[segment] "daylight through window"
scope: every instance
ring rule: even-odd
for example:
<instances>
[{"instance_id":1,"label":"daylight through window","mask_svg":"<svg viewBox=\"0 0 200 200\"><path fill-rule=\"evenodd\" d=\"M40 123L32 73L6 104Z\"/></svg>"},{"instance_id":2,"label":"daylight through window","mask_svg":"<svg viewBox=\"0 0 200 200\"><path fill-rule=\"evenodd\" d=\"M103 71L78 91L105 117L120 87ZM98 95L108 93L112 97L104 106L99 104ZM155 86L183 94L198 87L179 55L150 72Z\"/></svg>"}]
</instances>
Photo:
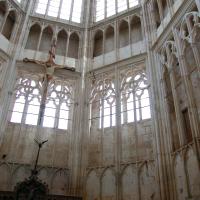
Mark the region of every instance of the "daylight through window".
<instances>
[{"instance_id":1,"label":"daylight through window","mask_svg":"<svg viewBox=\"0 0 200 200\"><path fill-rule=\"evenodd\" d=\"M39 14L46 15L53 17L71 21L75 22L80 23L82 7L82 0L38 0L35 11Z\"/></svg>"},{"instance_id":2,"label":"daylight through window","mask_svg":"<svg viewBox=\"0 0 200 200\"><path fill-rule=\"evenodd\" d=\"M106 18L114 15L121 12L133 7L137 6L139 4L139 0L96 0L96 18L95 20L96 22L102 20Z\"/></svg>"}]
</instances>

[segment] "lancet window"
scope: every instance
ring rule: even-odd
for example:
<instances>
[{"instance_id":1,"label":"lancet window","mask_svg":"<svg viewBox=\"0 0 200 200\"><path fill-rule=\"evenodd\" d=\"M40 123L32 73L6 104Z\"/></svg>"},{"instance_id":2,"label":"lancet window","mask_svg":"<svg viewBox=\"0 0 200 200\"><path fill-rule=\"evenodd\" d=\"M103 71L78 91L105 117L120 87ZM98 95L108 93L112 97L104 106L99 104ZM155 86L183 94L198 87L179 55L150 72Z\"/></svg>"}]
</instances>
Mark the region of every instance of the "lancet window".
<instances>
[{"instance_id":1,"label":"lancet window","mask_svg":"<svg viewBox=\"0 0 200 200\"><path fill-rule=\"evenodd\" d=\"M27 76L25 77L21 77L17 82L17 84L15 90L15 101L13 107L11 119L11 122L20 123L30 124L33 125L37 125L39 112L40 108L42 89L42 84L38 77L33 77Z\"/></svg>"},{"instance_id":2,"label":"lancet window","mask_svg":"<svg viewBox=\"0 0 200 200\"><path fill-rule=\"evenodd\" d=\"M39 14L46 15L47 15L51 17L60 18L60 19L69 20L75 22L80 23L82 7L82 0L38 0L36 4L35 12Z\"/></svg>"},{"instance_id":3,"label":"lancet window","mask_svg":"<svg viewBox=\"0 0 200 200\"><path fill-rule=\"evenodd\" d=\"M131 122L143 120L151 118L150 103L149 97L148 84L146 75L144 71L135 71L129 70L131 71L126 72L126 74L123 74L123 76L121 84L121 122L122 124L127 123L131 123Z\"/></svg>"},{"instance_id":4,"label":"lancet window","mask_svg":"<svg viewBox=\"0 0 200 200\"><path fill-rule=\"evenodd\" d=\"M90 103L90 116L91 126L101 129L102 128L106 128L116 126L116 117L121 115L121 124L130 123L138 121L146 120L151 118L150 100L149 93L149 86L146 75L145 70L134 70L129 70L121 72L121 79L114 81L114 77L110 76L108 77L106 74L97 80L93 81L91 90ZM116 88L116 82L120 81L120 86L118 90ZM116 110L117 107L121 109ZM116 95L118 93L121 95ZM119 103L117 106L117 101Z\"/></svg>"},{"instance_id":5,"label":"lancet window","mask_svg":"<svg viewBox=\"0 0 200 200\"><path fill-rule=\"evenodd\" d=\"M95 122L97 124L94 124L100 128L104 128L111 127L116 125L116 92L114 84L113 79L109 77L105 78L103 78L95 82L92 88L91 96L90 100L91 110L91 114L90 118L91 122Z\"/></svg>"},{"instance_id":6,"label":"lancet window","mask_svg":"<svg viewBox=\"0 0 200 200\"><path fill-rule=\"evenodd\" d=\"M71 120L70 116L72 116L72 112L73 98L73 90L71 82L53 79L47 85L43 82L42 77L36 76L31 76L25 75L24 77L22 76L18 79L15 90L15 98L12 104L12 110L11 117L10 121L16 123L22 123L32 125L40 125L44 127L56 128L65 130L68 129L69 120Z\"/></svg>"},{"instance_id":7,"label":"lancet window","mask_svg":"<svg viewBox=\"0 0 200 200\"><path fill-rule=\"evenodd\" d=\"M73 89L72 85L68 82L57 80L53 81L49 84L49 86L46 101L46 103L43 121L43 126L48 127L62 129L67 129L68 127L68 120L72 120L69 116L70 109L72 105Z\"/></svg>"},{"instance_id":8,"label":"lancet window","mask_svg":"<svg viewBox=\"0 0 200 200\"><path fill-rule=\"evenodd\" d=\"M138 5L139 3L139 1L137 0L96 0L96 20L95 20L96 22L102 20L106 18L114 15L121 12Z\"/></svg>"}]
</instances>

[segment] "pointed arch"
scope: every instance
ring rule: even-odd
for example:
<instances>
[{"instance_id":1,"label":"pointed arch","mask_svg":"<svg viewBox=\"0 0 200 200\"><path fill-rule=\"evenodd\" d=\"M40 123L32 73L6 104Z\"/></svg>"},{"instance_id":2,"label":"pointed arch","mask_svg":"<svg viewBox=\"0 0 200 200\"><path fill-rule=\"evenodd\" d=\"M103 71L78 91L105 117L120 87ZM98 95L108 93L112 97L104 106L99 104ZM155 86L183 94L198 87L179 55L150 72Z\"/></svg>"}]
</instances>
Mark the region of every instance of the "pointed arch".
<instances>
[{"instance_id":1,"label":"pointed arch","mask_svg":"<svg viewBox=\"0 0 200 200\"><path fill-rule=\"evenodd\" d=\"M108 26L105 32L105 53L106 53L110 52L114 50L115 42L115 37L114 28L112 26Z\"/></svg>"},{"instance_id":2,"label":"pointed arch","mask_svg":"<svg viewBox=\"0 0 200 200\"><path fill-rule=\"evenodd\" d=\"M46 26L48 27L44 28L44 31L43 29L40 45L39 50L44 52L48 52L50 49L53 36L53 28L52 30L51 26Z\"/></svg>"},{"instance_id":3,"label":"pointed arch","mask_svg":"<svg viewBox=\"0 0 200 200\"><path fill-rule=\"evenodd\" d=\"M68 56L69 57L73 58L78 59L79 51L79 35L75 32L71 34L69 40Z\"/></svg>"},{"instance_id":4,"label":"pointed arch","mask_svg":"<svg viewBox=\"0 0 200 200\"><path fill-rule=\"evenodd\" d=\"M90 200L99 199L100 195L100 182L99 177L98 177L96 172L94 170L90 172L87 177L86 184L86 196L88 200Z\"/></svg>"},{"instance_id":5,"label":"pointed arch","mask_svg":"<svg viewBox=\"0 0 200 200\"><path fill-rule=\"evenodd\" d=\"M16 20L16 14L15 10L11 10L8 15L6 19L6 21L3 27L3 29L2 34L9 40L10 40L12 35Z\"/></svg>"},{"instance_id":6,"label":"pointed arch","mask_svg":"<svg viewBox=\"0 0 200 200\"><path fill-rule=\"evenodd\" d=\"M66 191L68 187L68 177L66 171L67 170L61 169L59 170L57 170L53 177L52 181L52 185L51 190L52 194L61 195L66 195Z\"/></svg>"},{"instance_id":7,"label":"pointed arch","mask_svg":"<svg viewBox=\"0 0 200 200\"><path fill-rule=\"evenodd\" d=\"M102 187L102 192L101 197L102 195L102 200L111 199L116 199L116 178L111 169L108 169L104 171L101 181Z\"/></svg>"},{"instance_id":8,"label":"pointed arch","mask_svg":"<svg viewBox=\"0 0 200 200\"><path fill-rule=\"evenodd\" d=\"M24 48L28 49L37 50L38 42L39 42L39 38L41 31L41 27L40 25L36 23L37 24L32 25L30 29L26 45L26 47Z\"/></svg>"},{"instance_id":9,"label":"pointed arch","mask_svg":"<svg viewBox=\"0 0 200 200\"><path fill-rule=\"evenodd\" d=\"M138 193L138 186L137 170L134 166L130 165L124 169L122 176L122 191L123 199L126 200L138 199L139 198Z\"/></svg>"},{"instance_id":10,"label":"pointed arch","mask_svg":"<svg viewBox=\"0 0 200 200\"><path fill-rule=\"evenodd\" d=\"M66 56L67 43L68 39L68 35L64 29L63 29L60 31L59 32L57 36L57 41L56 50L56 54L63 56Z\"/></svg>"},{"instance_id":11,"label":"pointed arch","mask_svg":"<svg viewBox=\"0 0 200 200\"><path fill-rule=\"evenodd\" d=\"M134 16L131 20L131 26L130 24L131 28L131 42L134 43L135 43L142 40L143 38L142 30L141 21L140 17L136 16Z\"/></svg>"},{"instance_id":12,"label":"pointed arch","mask_svg":"<svg viewBox=\"0 0 200 200\"><path fill-rule=\"evenodd\" d=\"M103 31L101 30L99 30L95 33L94 38L94 44L93 57L95 57L99 56L103 54Z\"/></svg>"},{"instance_id":13,"label":"pointed arch","mask_svg":"<svg viewBox=\"0 0 200 200\"><path fill-rule=\"evenodd\" d=\"M123 19L120 23L119 28L119 47L121 48L127 46L129 43L129 29L128 22L124 20Z\"/></svg>"}]
</instances>

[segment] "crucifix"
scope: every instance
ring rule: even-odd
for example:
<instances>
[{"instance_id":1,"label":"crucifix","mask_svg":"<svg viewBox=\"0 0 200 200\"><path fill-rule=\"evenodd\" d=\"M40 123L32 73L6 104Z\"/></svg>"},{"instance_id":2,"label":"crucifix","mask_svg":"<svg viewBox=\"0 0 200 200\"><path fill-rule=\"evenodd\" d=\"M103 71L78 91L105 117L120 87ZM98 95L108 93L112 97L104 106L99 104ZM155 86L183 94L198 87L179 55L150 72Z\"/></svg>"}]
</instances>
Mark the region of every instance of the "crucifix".
<instances>
[{"instance_id":1,"label":"crucifix","mask_svg":"<svg viewBox=\"0 0 200 200\"><path fill-rule=\"evenodd\" d=\"M24 57L23 62L28 63L34 63L39 65L45 68L45 74L43 78L43 87L42 85L43 90L42 99L41 98L40 113L38 119L38 125L41 125L44 114L45 107L47 94L48 86L48 85L50 81L53 77L54 73L56 70L57 69L63 69L68 70L74 72L75 70L75 68L66 66L59 65L55 63L56 44L56 43L56 39L54 37L51 45L51 49L49 51L49 56L46 62L32 59L25 58Z\"/></svg>"}]
</instances>

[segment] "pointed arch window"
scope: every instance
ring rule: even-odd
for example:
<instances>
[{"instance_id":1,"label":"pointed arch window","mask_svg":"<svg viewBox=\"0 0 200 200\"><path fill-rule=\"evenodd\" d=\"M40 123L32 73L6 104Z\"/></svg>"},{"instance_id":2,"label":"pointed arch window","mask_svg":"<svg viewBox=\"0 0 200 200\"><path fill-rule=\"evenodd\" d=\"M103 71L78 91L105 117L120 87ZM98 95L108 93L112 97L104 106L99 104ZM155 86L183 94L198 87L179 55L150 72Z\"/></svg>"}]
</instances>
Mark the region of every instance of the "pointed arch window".
<instances>
[{"instance_id":1,"label":"pointed arch window","mask_svg":"<svg viewBox=\"0 0 200 200\"><path fill-rule=\"evenodd\" d=\"M139 1L137 0L103 0L96 0L95 4L96 6L95 20L96 22L102 20L106 18L114 15L121 12L129 9L138 5L139 3Z\"/></svg>"},{"instance_id":2,"label":"pointed arch window","mask_svg":"<svg viewBox=\"0 0 200 200\"><path fill-rule=\"evenodd\" d=\"M132 73L126 75L123 79L121 85L121 122L122 124L127 123L129 123L142 120L149 119L151 118L150 103L149 95L148 86L146 75L144 72L137 72L136 74L132 74Z\"/></svg>"},{"instance_id":3,"label":"pointed arch window","mask_svg":"<svg viewBox=\"0 0 200 200\"><path fill-rule=\"evenodd\" d=\"M11 105L12 108L10 121L16 123L22 123L32 125L40 125L44 127L56 128L65 130L68 129L68 125L72 118L73 96L73 85L71 82L58 80L55 79L49 82L47 89L42 81L42 77L33 76L29 76L25 75L27 76L20 77L16 84L14 101Z\"/></svg>"},{"instance_id":4,"label":"pointed arch window","mask_svg":"<svg viewBox=\"0 0 200 200\"><path fill-rule=\"evenodd\" d=\"M17 85L15 91L15 101L13 107L11 119L10 121L12 122L19 123L23 123L27 124L36 125L37 124L40 106L41 98L41 92L42 90L41 85L42 85L40 80L36 77L22 77L18 80Z\"/></svg>"},{"instance_id":5,"label":"pointed arch window","mask_svg":"<svg viewBox=\"0 0 200 200\"><path fill-rule=\"evenodd\" d=\"M78 23L80 23L81 19L82 5L82 0L38 0L38 1L35 8L35 12L39 14L45 15L49 15L48 16L62 19L72 21Z\"/></svg>"}]
</instances>

